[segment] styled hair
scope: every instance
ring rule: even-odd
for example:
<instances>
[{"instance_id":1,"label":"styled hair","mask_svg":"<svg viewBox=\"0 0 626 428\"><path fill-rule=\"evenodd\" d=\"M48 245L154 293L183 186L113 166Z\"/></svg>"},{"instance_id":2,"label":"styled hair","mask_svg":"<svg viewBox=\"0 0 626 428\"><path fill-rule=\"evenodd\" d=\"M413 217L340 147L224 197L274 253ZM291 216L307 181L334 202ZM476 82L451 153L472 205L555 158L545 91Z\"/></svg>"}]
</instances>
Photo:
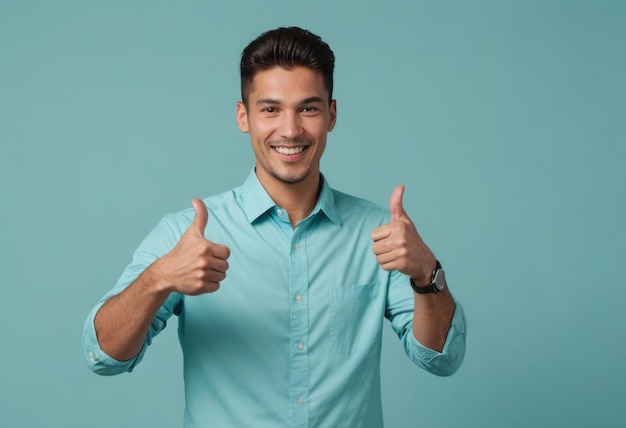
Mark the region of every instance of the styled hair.
<instances>
[{"instance_id":1,"label":"styled hair","mask_svg":"<svg viewBox=\"0 0 626 428\"><path fill-rule=\"evenodd\" d=\"M323 78L324 85L329 95L329 104L332 99L333 83L333 76L335 57L333 52L328 45L318 36L306 30L296 27L281 27L264 33L254 40L243 50L240 64L241 90L242 101L247 107L249 95L252 89L252 82L255 74L278 66L290 70L297 66L305 67L320 72Z\"/></svg>"}]
</instances>

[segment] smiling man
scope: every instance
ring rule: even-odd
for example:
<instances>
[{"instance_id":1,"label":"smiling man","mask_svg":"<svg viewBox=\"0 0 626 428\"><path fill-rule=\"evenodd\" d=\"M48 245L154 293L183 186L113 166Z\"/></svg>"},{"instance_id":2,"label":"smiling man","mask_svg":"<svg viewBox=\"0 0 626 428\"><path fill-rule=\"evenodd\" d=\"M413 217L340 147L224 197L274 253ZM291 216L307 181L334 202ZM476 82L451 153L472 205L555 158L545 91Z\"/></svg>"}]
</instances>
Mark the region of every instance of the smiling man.
<instances>
[{"instance_id":1,"label":"smiling man","mask_svg":"<svg viewBox=\"0 0 626 428\"><path fill-rule=\"evenodd\" d=\"M334 55L326 43L309 31L291 27L268 31L248 45L241 58L242 101L237 104L237 119L240 130L249 134L257 162L243 185L225 193L192 202L193 208L166 216L145 239L113 289L93 308L86 322L83 336L85 357L93 371L107 375L130 371L139 363L154 336L162 330L172 314L179 317L179 335L184 358L185 396L184 427L381 427L383 423L380 389L380 360L383 320L387 317L409 356L417 365L439 376L451 375L458 369L464 357L466 324L461 306L452 299L441 265L422 240L402 204L403 186L399 186L391 193L389 209L332 189L320 171L320 160L337 118L336 102L332 99Z\"/></svg>"},{"instance_id":2,"label":"smiling man","mask_svg":"<svg viewBox=\"0 0 626 428\"><path fill-rule=\"evenodd\" d=\"M320 161L326 145L327 133L333 130L336 120L336 102L329 99L330 95L324 84L323 75L318 71L298 65L293 65L288 68L278 67L257 71L249 84L245 87L244 100L237 104L237 116L239 127L243 132L249 132L256 159L256 174L258 179L277 205L286 208L290 215L290 221L293 227L311 212L316 202L320 181Z\"/></svg>"}]
</instances>

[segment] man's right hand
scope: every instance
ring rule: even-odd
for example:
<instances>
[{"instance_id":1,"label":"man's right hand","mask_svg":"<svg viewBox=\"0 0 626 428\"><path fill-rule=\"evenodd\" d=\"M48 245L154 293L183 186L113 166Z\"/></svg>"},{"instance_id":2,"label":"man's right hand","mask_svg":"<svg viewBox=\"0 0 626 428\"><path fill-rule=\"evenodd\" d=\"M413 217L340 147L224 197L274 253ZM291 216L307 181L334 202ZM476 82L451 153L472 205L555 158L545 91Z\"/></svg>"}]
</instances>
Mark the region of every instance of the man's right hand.
<instances>
[{"instance_id":1,"label":"man's right hand","mask_svg":"<svg viewBox=\"0 0 626 428\"><path fill-rule=\"evenodd\" d=\"M181 238L176 246L167 254L156 261L150 268L151 274L168 290L187 295L197 295L214 292L219 288L221 282L226 276L230 251L228 247L214 243L206 239L204 234L208 221L208 212L203 200L193 198L192 203L195 210L195 216L193 222Z\"/></svg>"}]
</instances>

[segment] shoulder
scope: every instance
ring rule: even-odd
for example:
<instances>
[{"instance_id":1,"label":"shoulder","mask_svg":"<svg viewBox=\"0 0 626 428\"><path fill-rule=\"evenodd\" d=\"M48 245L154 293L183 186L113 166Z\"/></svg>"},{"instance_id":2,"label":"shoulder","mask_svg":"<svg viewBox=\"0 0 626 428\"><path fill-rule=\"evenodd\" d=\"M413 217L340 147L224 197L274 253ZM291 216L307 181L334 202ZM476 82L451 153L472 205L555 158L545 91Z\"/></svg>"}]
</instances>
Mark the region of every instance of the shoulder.
<instances>
[{"instance_id":1,"label":"shoulder","mask_svg":"<svg viewBox=\"0 0 626 428\"><path fill-rule=\"evenodd\" d=\"M239 206L241 192L239 187L217 194L202 198L201 199L205 205L209 213L209 221L214 220L219 217L232 216L233 213ZM189 207L176 212L170 213L164 216L162 221L168 224L172 227L177 228L182 231L186 230L194 219L195 211L190 201Z\"/></svg>"},{"instance_id":2,"label":"shoulder","mask_svg":"<svg viewBox=\"0 0 626 428\"><path fill-rule=\"evenodd\" d=\"M332 189L334 200L342 221L348 223L357 221L380 225L387 223L390 216L389 210L378 204L364 198L352 195L333 189Z\"/></svg>"}]
</instances>

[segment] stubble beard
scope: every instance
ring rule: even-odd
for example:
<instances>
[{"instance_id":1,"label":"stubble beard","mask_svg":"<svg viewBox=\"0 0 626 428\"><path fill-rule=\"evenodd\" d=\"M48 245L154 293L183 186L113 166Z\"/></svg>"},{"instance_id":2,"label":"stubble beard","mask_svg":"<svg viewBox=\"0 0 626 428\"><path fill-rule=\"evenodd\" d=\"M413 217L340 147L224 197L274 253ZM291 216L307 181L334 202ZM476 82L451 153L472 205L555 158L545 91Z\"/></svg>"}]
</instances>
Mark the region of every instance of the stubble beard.
<instances>
[{"instance_id":1,"label":"stubble beard","mask_svg":"<svg viewBox=\"0 0 626 428\"><path fill-rule=\"evenodd\" d=\"M311 172L310 168L303 173L299 175L295 176L288 176L285 174L281 174L274 170L270 170L270 175L277 180L285 184L296 184L301 182L308 178Z\"/></svg>"},{"instance_id":2,"label":"stubble beard","mask_svg":"<svg viewBox=\"0 0 626 428\"><path fill-rule=\"evenodd\" d=\"M288 176L289 172L282 174L275 169L270 169L269 172L272 177L277 180L285 184L296 184L301 182L307 179L310 175L312 168L309 167L306 171L297 175L293 176L289 175ZM305 142L308 142L304 139L297 138L289 141L273 141L269 142L270 146L274 145L283 144L283 145L298 144Z\"/></svg>"}]
</instances>

